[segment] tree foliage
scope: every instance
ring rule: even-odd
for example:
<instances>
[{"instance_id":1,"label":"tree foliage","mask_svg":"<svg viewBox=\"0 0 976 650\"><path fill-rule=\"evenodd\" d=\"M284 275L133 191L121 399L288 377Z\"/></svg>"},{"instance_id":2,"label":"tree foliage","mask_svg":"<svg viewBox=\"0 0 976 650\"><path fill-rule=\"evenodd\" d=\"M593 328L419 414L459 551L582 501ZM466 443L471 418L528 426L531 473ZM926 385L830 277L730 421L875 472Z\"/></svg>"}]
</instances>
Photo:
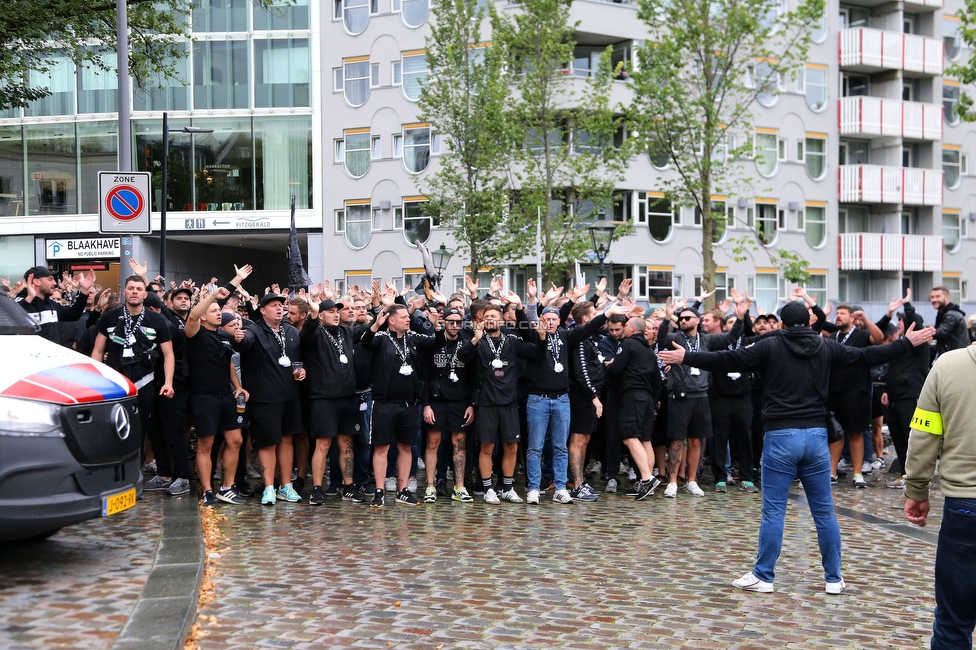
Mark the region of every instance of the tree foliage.
<instances>
[{"instance_id":1,"label":"tree foliage","mask_svg":"<svg viewBox=\"0 0 976 650\"><path fill-rule=\"evenodd\" d=\"M440 220L441 225L453 228L459 251L468 255L473 270L525 255L530 243L527 232L510 212L511 187L509 173L513 136L507 105L512 97L505 70L504 44L483 41L482 28L486 21L497 25L499 19L492 4L485 6L476 0L433 0L431 33L426 40L427 64L432 73L423 85L419 102L421 119L428 121L435 132L444 134L449 144L449 154L441 157L438 170L426 178L423 190L428 197L426 213Z\"/></svg>"},{"instance_id":2,"label":"tree foliage","mask_svg":"<svg viewBox=\"0 0 976 650\"><path fill-rule=\"evenodd\" d=\"M662 188L676 204L693 206L702 214L703 286L714 287L716 264L713 251L715 232L727 215L712 213L712 196L719 193L731 197L743 191L744 171L738 159L752 154L752 107L758 96L777 94L779 85L806 56L809 42L808 30L823 16L824 0L801 0L795 10L781 14L782 0L641 0L638 15L649 27L647 44L638 50L638 69L633 73L635 97L628 114L644 151L655 157L667 157L673 173L661 178Z\"/></svg>"},{"instance_id":3,"label":"tree foliage","mask_svg":"<svg viewBox=\"0 0 976 650\"><path fill-rule=\"evenodd\" d=\"M614 146L614 135L623 120L610 106L610 93L614 77L610 64L610 47L603 55L598 69L585 78L574 76L570 67L574 54L576 25L569 22L570 0L521 0L518 10L507 16L494 32L494 40L504 42L513 86L511 116L515 137L513 173L518 183L516 206L525 223L534 223L541 214L542 271L544 279L563 280L574 263L585 258L590 246L586 222L610 212L615 179L623 172L627 158L624 148ZM617 236L625 234L627 228L618 228Z\"/></svg>"}]
</instances>

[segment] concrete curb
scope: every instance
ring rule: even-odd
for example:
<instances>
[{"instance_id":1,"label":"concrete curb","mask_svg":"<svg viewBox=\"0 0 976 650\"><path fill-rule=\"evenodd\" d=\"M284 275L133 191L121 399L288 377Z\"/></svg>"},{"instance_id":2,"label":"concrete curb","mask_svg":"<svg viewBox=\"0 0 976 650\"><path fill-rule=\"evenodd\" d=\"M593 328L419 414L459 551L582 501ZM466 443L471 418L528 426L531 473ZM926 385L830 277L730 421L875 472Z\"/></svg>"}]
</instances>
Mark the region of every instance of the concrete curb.
<instances>
[{"instance_id":1,"label":"concrete curb","mask_svg":"<svg viewBox=\"0 0 976 650\"><path fill-rule=\"evenodd\" d=\"M114 645L113 650L177 650L182 648L196 616L199 589L204 570L205 549L197 498L192 494L177 498L163 497L161 535L153 566L135 608Z\"/></svg>"}]
</instances>

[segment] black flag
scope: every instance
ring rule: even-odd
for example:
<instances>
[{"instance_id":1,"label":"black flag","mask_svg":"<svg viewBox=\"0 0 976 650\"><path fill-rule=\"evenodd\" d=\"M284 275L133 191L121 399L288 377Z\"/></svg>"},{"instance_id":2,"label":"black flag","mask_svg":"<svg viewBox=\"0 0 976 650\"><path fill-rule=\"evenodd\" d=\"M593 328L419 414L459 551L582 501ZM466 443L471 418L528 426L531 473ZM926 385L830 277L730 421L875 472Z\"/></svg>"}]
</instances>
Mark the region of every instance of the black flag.
<instances>
[{"instance_id":1,"label":"black flag","mask_svg":"<svg viewBox=\"0 0 976 650\"><path fill-rule=\"evenodd\" d=\"M296 202L294 194L291 197L291 215L289 236L287 254L289 261L288 277L290 290L294 292L302 288L306 288L312 284L310 279L304 267L298 241L298 236L295 221Z\"/></svg>"}]
</instances>

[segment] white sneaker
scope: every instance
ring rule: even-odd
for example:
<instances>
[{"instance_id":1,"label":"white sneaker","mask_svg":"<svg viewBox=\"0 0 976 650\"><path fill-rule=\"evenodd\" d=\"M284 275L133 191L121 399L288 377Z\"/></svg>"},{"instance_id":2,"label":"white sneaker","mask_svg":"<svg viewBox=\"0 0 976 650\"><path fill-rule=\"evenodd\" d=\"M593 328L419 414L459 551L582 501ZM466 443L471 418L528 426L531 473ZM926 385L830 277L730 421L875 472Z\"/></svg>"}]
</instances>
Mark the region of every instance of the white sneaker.
<instances>
[{"instance_id":1,"label":"white sneaker","mask_svg":"<svg viewBox=\"0 0 976 650\"><path fill-rule=\"evenodd\" d=\"M510 503L522 503L523 501L521 497L517 493L514 488L510 488L510 489L502 491L500 495L498 495L500 499Z\"/></svg>"},{"instance_id":2,"label":"white sneaker","mask_svg":"<svg viewBox=\"0 0 976 650\"><path fill-rule=\"evenodd\" d=\"M417 481L415 477L409 477L407 489L410 493L416 494L418 487Z\"/></svg>"},{"instance_id":3,"label":"white sneaker","mask_svg":"<svg viewBox=\"0 0 976 650\"><path fill-rule=\"evenodd\" d=\"M851 469L852 467L851 463L845 459L841 458L838 463L838 469Z\"/></svg>"},{"instance_id":4,"label":"white sneaker","mask_svg":"<svg viewBox=\"0 0 976 650\"><path fill-rule=\"evenodd\" d=\"M669 483L664 493L664 496L670 498L675 498L677 494L678 488L677 483Z\"/></svg>"},{"instance_id":5,"label":"white sneaker","mask_svg":"<svg viewBox=\"0 0 976 650\"><path fill-rule=\"evenodd\" d=\"M529 490L526 497L526 504L540 504L540 492L537 490Z\"/></svg>"},{"instance_id":6,"label":"white sneaker","mask_svg":"<svg viewBox=\"0 0 976 650\"><path fill-rule=\"evenodd\" d=\"M494 489L488 489L483 497L485 502L492 505L497 505L501 503Z\"/></svg>"},{"instance_id":7,"label":"white sneaker","mask_svg":"<svg viewBox=\"0 0 976 650\"><path fill-rule=\"evenodd\" d=\"M885 467L885 462L883 458L877 457L871 464L873 469L879 470Z\"/></svg>"},{"instance_id":8,"label":"white sneaker","mask_svg":"<svg viewBox=\"0 0 976 650\"><path fill-rule=\"evenodd\" d=\"M636 481L637 477L636 471L632 468L631 468L628 473L628 478L631 482Z\"/></svg>"},{"instance_id":9,"label":"white sneaker","mask_svg":"<svg viewBox=\"0 0 976 650\"><path fill-rule=\"evenodd\" d=\"M764 593L770 593L774 591L773 583L761 581L751 571L732 582L732 586L743 590Z\"/></svg>"},{"instance_id":10,"label":"white sneaker","mask_svg":"<svg viewBox=\"0 0 976 650\"><path fill-rule=\"evenodd\" d=\"M618 484L616 479L612 478L608 480L605 491L609 493L616 493L617 491Z\"/></svg>"},{"instance_id":11,"label":"white sneaker","mask_svg":"<svg viewBox=\"0 0 976 650\"><path fill-rule=\"evenodd\" d=\"M397 492L397 479L394 477L386 477L384 487L386 492Z\"/></svg>"},{"instance_id":12,"label":"white sneaker","mask_svg":"<svg viewBox=\"0 0 976 650\"><path fill-rule=\"evenodd\" d=\"M869 474L872 472L873 468L872 464L866 461L862 463L861 472L863 474Z\"/></svg>"},{"instance_id":13,"label":"white sneaker","mask_svg":"<svg viewBox=\"0 0 976 650\"><path fill-rule=\"evenodd\" d=\"M417 464L418 470L425 470L426 468L424 460L422 458L418 458Z\"/></svg>"},{"instance_id":14,"label":"white sneaker","mask_svg":"<svg viewBox=\"0 0 976 650\"><path fill-rule=\"evenodd\" d=\"M704 496L704 491L698 486L697 482L692 481L687 483L684 489L689 493L696 496Z\"/></svg>"},{"instance_id":15,"label":"white sneaker","mask_svg":"<svg viewBox=\"0 0 976 650\"><path fill-rule=\"evenodd\" d=\"M836 595L841 593L846 590L847 587L845 582L842 578L839 582L827 582L825 586L825 591L827 594Z\"/></svg>"},{"instance_id":16,"label":"white sneaker","mask_svg":"<svg viewBox=\"0 0 976 650\"><path fill-rule=\"evenodd\" d=\"M569 493L566 489L560 489L555 491L553 498L553 502L564 504L569 504L573 503L573 499Z\"/></svg>"}]
</instances>

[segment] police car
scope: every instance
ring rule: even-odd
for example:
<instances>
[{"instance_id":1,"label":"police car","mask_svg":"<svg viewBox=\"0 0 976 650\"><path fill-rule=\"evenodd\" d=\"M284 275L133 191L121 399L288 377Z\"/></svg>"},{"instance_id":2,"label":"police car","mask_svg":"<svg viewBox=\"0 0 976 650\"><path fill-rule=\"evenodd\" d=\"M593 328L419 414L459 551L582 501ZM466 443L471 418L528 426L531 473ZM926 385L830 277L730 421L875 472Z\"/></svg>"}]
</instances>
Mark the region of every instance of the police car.
<instances>
[{"instance_id":1,"label":"police car","mask_svg":"<svg viewBox=\"0 0 976 650\"><path fill-rule=\"evenodd\" d=\"M37 326L21 307L4 296L0 296L0 541L47 538L65 526L96 517L114 515L132 507L142 492L141 455L142 433L140 429L135 387L128 379L103 364L40 337Z\"/></svg>"}]
</instances>

